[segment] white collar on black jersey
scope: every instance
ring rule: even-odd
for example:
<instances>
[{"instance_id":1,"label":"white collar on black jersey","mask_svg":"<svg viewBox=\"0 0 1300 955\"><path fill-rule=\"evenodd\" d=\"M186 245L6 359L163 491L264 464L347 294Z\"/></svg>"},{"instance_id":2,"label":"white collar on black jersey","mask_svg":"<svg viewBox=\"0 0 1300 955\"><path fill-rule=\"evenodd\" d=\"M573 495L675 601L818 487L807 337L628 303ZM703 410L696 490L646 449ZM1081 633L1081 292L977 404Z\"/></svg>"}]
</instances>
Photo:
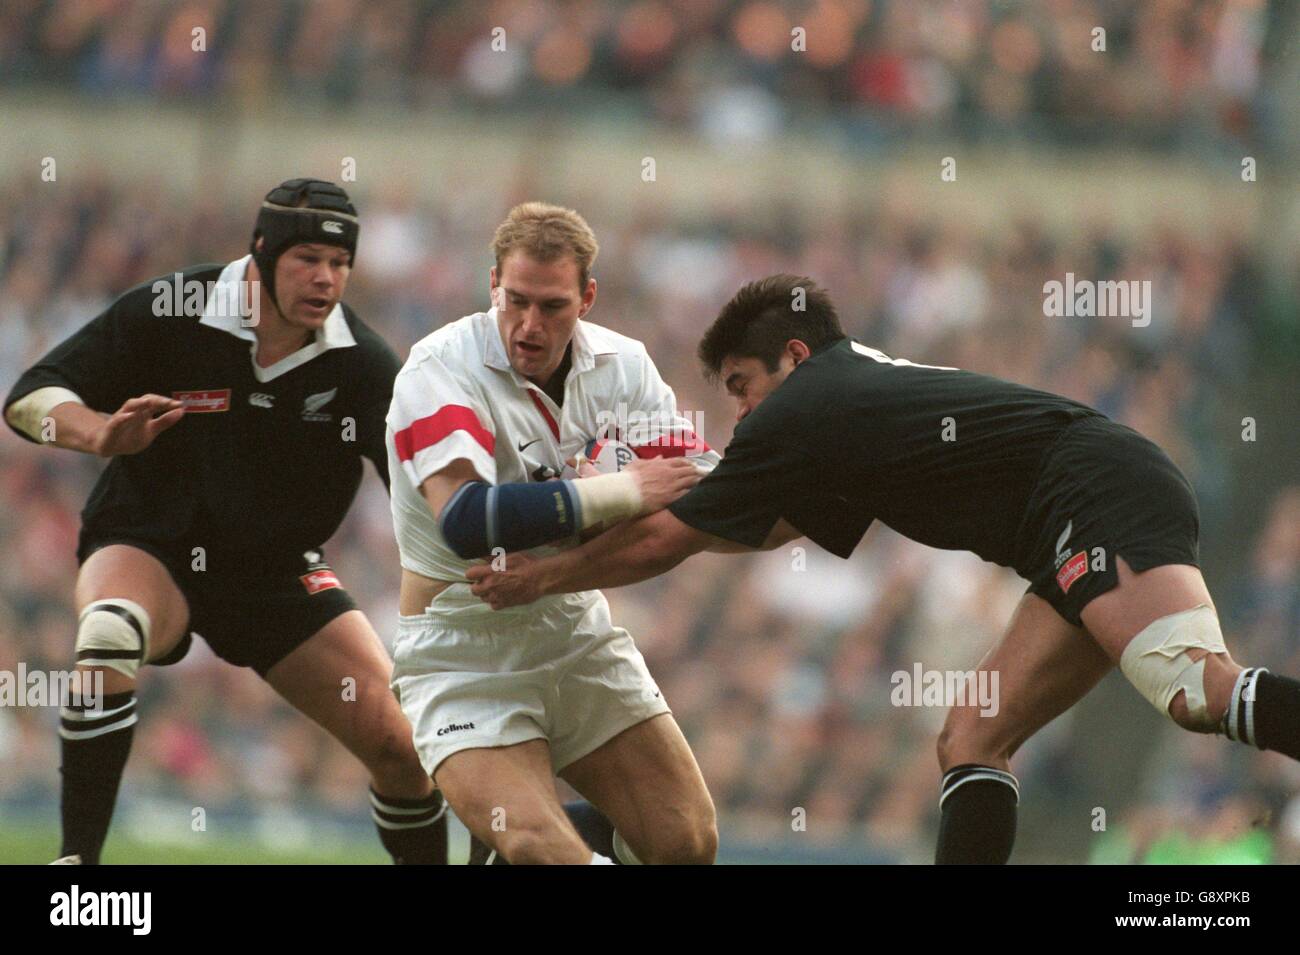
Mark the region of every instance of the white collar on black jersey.
<instances>
[{"instance_id":1,"label":"white collar on black jersey","mask_svg":"<svg viewBox=\"0 0 1300 955\"><path fill-rule=\"evenodd\" d=\"M336 304L315 336L314 341L270 366L263 368L256 361L258 342L253 328L243 324L237 308L225 307L222 303L238 303L242 301L242 284L251 258L251 254L226 265L221 273L212 292L208 295L201 323L221 330L252 342L250 357L255 378L260 382L269 382L332 348L355 346L356 342L343 314L341 304Z\"/></svg>"},{"instance_id":2,"label":"white collar on black jersey","mask_svg":"<svg viewBox=\"0 0 1300 955\"><path fill-rule=\"evenodd\" d=\"M572 341L573 346L571 360L573 373L581 373L593 369L597 356L618 355L618 349L612 333L600 326L579 319L576 325ZM515 371L510 364L501 337L497 320L497 310L494 306L486 313L490 327L486 335L484 363L489 367L512 373L522 387L529 383Z\"/></svg>"}]
</instances>

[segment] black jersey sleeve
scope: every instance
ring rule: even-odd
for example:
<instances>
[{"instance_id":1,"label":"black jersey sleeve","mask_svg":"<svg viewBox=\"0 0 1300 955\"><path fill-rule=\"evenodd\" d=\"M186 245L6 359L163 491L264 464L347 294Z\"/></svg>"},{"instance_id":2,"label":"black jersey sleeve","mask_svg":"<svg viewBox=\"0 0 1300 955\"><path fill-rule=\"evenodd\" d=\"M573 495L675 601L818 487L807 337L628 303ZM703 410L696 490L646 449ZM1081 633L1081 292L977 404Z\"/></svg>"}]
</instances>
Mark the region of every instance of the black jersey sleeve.
<instances>
[{"instance_id":1,"label":"black jersey sleeve","mask_svg":"<svg viewBox=\"0 0 1300 955\"><path fill-rule=\"evenodd\" d=\"M376 334L367 366L360 403L363 420L358 422L358 436L362 455L371 460L386 489L390 487L387 452L385 441L386 419L392 399L394 381L403 363L388 345Z\"/></svg>"},{"instance_id":2,"label":"black jersey sleeve","mask_svg":"<svg viewBox=\"0 0 1300 955\"><path fill-rule=\"evenodd\" d=\"M703 532L750 547L759 548L784 512L789 501L807 493L815 480L815 468L811 457L793 443L782 439L776 427L778 416L754 413L740 423L718 466L687 494L669 506L669 510L681 521Z\"/></svg>"},{"instance_id":3,"label":"black jersey sleeve","mask_svg":"<svg viewBox=\"0 0 1300 955\"><path fill-rule=\"evenodd\" d=\"M71 389L93 410L112 414L127 400L142 392L132 384L141 362L152 360L142 337L146 333L142 326L152 318L148 310L148 298L142 298L138 289L124 295L103 312L57 345L19 378L5 400L5 408L38 389L54 386ZM30 436L17 432L30 441Z\"/></svg>"},{"instance_id":4,"label":"black jersey sleeve","mask_svg":"<svg viewBox=\"0 0 1300 955\"><path fill-rule=\"evenodd\" d=\"M739 423L719 465L693 489L669 507L670 512L685 523L708 534L755 548L760 548L781 517L823 549L844 559L850 555L875 517L859 496L845 497L843 482L834 481L834 463L813 452L822 403L811 396L808 377L791 378Z\"/></svg>"},{"instance_id":5,"label":"black jersey sleeve","mask_svg":"<svg viewBox=\"0 0 1300 955\"><path fill-rule=\"evenodd\" d=\"M828 492L819 492L790 500L784 507L782 517L817 545L836 556L848 559L875 518L858 502L853 502Z\"/></svg>"}]
</instances>

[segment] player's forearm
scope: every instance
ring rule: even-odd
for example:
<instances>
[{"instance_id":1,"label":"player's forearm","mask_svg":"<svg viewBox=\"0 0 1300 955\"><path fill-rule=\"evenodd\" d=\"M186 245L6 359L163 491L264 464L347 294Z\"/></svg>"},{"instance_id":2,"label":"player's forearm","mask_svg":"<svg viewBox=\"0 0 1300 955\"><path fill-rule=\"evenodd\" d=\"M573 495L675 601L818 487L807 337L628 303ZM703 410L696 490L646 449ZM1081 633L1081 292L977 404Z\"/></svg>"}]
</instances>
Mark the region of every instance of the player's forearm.
<instances>
[{"instance_id":1,"label":"player's forearm","mask_svg":"<svg viewBox=\"0 0 1300 955\"><path fill-rule=\"evenodd\" d=\"M52 443L59 447L91 454L99 454L99 440L104 424L110 416L94 410L84 405L73 402L67 402L52 409L50 416L53 422Z\"/></svg>"},{"instance_id":2,"label":"player's forearm","mask_svg":"<svg viewBox=\"0 0 1300 955\"><path fill-rule=\"evenodd\" d=\"M686 535L672 533L675 520L664 510L639 519L624 522L584 545L538 562L535 567L542 594L557 594L628 585L652 578L671 569L691 554L703 549L707 541L688 541Z\"/></svg>"},{"instance_id":3,"label":"player's forearm","mask_svg":"<svg viewBox=\"0 0 1300 955\"><path fill-rule=\"evenodd\" d=\"M616 475L599 475L579 481L516 482L493 486L479 480L469 480L459 485L439 511L435 489L425 493L438 518L444 539L457 555L467 560L489 556L497 547L513 552L556 542L609 521L618 521L636 514L643 504L634 476L627 472Z\"/></svg>"},{"instance_id":4,"label":"player's forearm","mask_svg":"<svg viewBox=\"0 0 1300 955\"><path fill-rule=\"evenodd\" d=\"M107 416L83 405L74 393L62 388L44 388L32 393L13 403L6 411L6 419L14 427L39 442L86 453L97 453L97 438Z\"/></svg>"}]
</instances>

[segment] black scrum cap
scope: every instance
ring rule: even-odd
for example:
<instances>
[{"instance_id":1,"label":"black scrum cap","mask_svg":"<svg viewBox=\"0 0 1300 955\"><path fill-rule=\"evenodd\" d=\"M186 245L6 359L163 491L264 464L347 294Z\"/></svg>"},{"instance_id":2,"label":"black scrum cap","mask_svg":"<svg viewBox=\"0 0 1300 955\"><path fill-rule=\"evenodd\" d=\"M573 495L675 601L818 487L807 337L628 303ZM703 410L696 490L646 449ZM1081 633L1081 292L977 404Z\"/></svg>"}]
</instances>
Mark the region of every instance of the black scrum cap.
<instances>
[{"instance_id":1,"label":"black scrum cap","mask_svg":"<svg viewBox=\"0 0 1300 955\"><path fill-rule=\"evenodd\" d=\"M250 249L272 301L279 308L274 283L276 262L281 254L293 245L303 243L321 243L339 246L348 250L354 264L359 227L356 211L345 191L333 183L316 179L300 178L286 181L270 191L263 202L257 218ZM259 251L255 246L259 237L263 239L263 248Z\"/></svg>"}]
</instances>

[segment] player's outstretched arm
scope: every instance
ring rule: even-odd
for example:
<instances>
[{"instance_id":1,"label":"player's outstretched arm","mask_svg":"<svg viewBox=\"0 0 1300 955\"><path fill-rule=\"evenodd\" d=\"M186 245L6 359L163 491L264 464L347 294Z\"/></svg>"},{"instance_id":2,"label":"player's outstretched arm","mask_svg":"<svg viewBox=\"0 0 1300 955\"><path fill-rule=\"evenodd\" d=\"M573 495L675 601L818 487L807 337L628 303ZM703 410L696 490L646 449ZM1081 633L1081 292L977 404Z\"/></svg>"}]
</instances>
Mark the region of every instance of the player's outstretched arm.
<instances>
[{"instance_id":1,"label":"player's outstretched arm","mask_svg":"<svg viewBox=\"0 0 1300 955\"><path fill-rule=\"evenodd\" d=\"M59 447L105 457L138 453L146 449L160 433L178 422L185 413L180 401L154 394L147 394L126 400L118 411L111 415L98 412L75 400L65 400L41 414L25 407L23 399L11 405L7 413L10 423L35 439ZM34 416L36 420L29 422L24 419Z\"/></svg>"},{"instance_id":2,"label":"player's outstretched arm","mask_svg":"<svg viewBox=\"0 0 1300 955\"><path fill-rule=\"evenodd\" d=\"M468 459L458 459L421 483L421 490L449 546L465 560L489 556L495 549L522 550L568 538L585 529L657 511L684 494L700 480L700 474L688 460L667 458L643 461L618 474L587 477L579 481L518 482L494 486L482 480Z\"/></svg>"},{"instance_id":3,"label":"player's outstretched arm","mask_svg":"<svg viewBox=\"0 0 1300 955\"><path fill-rule=\"evenodd\" d=\"M636 520L626 521L580 547L540 560L531 559L523 555L507 555L503 570L494 570L492 565L473 566L467 572L472 591L496 609L530 603L542 596L632 584L664 573L689 556L705 549L718 540L679 521L670 511L662 510Z\"/></svg>"}]
</instances>

